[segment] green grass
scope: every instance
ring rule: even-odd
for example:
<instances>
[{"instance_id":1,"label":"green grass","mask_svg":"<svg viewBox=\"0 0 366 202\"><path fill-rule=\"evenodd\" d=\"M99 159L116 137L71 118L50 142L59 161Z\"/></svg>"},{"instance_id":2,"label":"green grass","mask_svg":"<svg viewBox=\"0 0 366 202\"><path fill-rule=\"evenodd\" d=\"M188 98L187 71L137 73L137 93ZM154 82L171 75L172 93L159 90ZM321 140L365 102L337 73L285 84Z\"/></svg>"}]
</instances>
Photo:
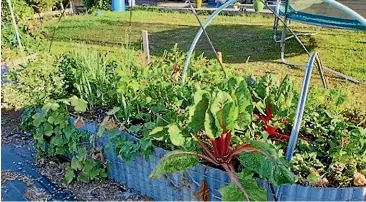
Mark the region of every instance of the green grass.
<instances>
[{"instance_id":1,"label":"green grass","mask_svg":"<svg viewBox=\"0 0 366 202\"><path fill-rule=\"evenodd\" d=\"M54 39L53 53L61 53L65 51L87 48L109 51L117 55L122 50L121 46L127 43L136 48L141 48L141 31L146 29L149 33L150 45L150 51L153 56L161 56L165 49L170 49L176 42L182 50L188 50L199 27L193 14L165 13L142 11L133 11L131 32L128 37L129 12L120 13L104 12L102 16L87 15L66 17L60 23ZM239 73L258 75L268 72L272 72L281 76L292 74L300 84L304 71L300 69L291 68L279 63L280 53L278 45L273 42L273 34L272 30L273 18L253 15L251 16L219 16L208 26L207 30L216 48L222 52L225 65L237 69ZM328 29L322 29L314 36L302 38L309 50L319 52L324 65L361 80L366 80L366 33L362 32ZM366 87L343 82L338 79L330 78L330 86L347 90L355 98L355 102L361 103L365 97ZM287 41L287 56L290 61L306 63L308 57L295 41ZM206 39L203 35L197 46L196 51L200 53L205 52L206 57L214 57ZM318 28L301 24L292 23L291 26L298 31L317 31ZM57 20L45 22L45 27L51 32ZM313 80L317 87L321 84L317 76ZM205 20L208 16L200 16L201 20Z\"/></svg>"}]
</instances>

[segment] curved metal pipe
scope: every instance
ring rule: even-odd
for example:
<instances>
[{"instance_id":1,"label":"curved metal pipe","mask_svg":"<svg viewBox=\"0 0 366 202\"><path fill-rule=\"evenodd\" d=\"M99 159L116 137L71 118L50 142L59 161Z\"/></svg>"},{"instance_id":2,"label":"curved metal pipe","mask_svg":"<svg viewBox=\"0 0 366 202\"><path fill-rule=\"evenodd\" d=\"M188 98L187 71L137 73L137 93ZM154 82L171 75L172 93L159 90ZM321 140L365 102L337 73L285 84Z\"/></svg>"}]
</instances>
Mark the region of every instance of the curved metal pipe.
<instances>
[{"instance_id":1,"label":"curved metal pipe","mask_svg":"<svg viewBox=\"0 0 366 202\"><path fill-rule=\"evenodd\" d=\"M184 64L184 68L182 74L182 79L181 81L184 86L187 74L188 67L194 50L199 39L203 32L203 30L204 29L200 28L195 37L190 47L190 49L186 57L185 63ZM217 10L210 15L203 25L203 28L206 28L217 15L224 9L228 7L237 1L238 0L230 0L228 1L217 9Z\"/></svg>"},{"instance_id":2,"label":"curved metal pipe","mask_svg":"<svg viewBox=\"0 0 366 202\"><path fill-rule=\"evenodd\" d=\"M302 87L300 95L300 99L297 106L296 114L294 124L291 133L287 149L286 156L286 161L290 161L293 155L294 150L296 146L297 141L303 115L309 88L312 70L317 57L317 53L312 53L309 60L307 65Z\"/></svg>"},{"instance_id":3,"label":"curved metal pipe","mask_svg":"<svg viewBox=\"0 0 366 202\"><path fill-rule=\"evenodd\" d=\"M366 26L366 19L362 16L353 10L343 4L338 2L334 0L324 0L325 3L327 3L336 8L351 16L358 21L364 26Z\"/></svg>"}]
</instances>

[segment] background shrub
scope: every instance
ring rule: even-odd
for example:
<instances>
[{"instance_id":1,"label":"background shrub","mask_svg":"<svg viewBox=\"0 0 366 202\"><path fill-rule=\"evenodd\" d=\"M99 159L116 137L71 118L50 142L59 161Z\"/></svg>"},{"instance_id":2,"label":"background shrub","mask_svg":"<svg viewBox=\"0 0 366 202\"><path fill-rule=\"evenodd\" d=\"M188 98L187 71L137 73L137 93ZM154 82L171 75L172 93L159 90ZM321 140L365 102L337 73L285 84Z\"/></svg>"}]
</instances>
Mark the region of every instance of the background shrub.
<instances>
[{"instance_id":1,"label":"background shrub","mask_svg":"<svg viewBox=\"0 0 366 202\"><path fill-rule=\"evenodd\" d=\"M56 58L49 56L40 56L35 60L30 62L24 66L20 69L10 69L6 75L6 79L7 83L2 86L2 92L3 106L7 108L19 110L28 106L37 106L41 105L46 101L50 99L60 97L63 93L63 75L59 71Z\"/></svg>"}]
</instances>

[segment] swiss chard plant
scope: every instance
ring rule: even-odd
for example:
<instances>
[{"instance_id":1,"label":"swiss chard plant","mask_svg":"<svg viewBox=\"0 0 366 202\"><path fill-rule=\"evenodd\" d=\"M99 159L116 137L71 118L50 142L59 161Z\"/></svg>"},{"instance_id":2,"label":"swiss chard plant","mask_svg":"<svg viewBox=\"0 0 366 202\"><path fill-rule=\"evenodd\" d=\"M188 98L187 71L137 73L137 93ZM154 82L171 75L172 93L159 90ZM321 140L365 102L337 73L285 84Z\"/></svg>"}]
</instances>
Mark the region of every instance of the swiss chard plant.
<instances>
[{"instance_id":1,"label":"swiss chard plant","mask_svg":"<svg viewBox=\"0 0 366 202\"><path fill-rule=\"evenodd\" d=\"M257 121L262 125L262 129L267 132L270 138L277 140L283 140L287 141L289 138L289 129L290 125L288 124L289 120L293 120L294 115L296 106L294 100L295 94L293 81L291 80L289 76L286 76L280 84L276 85L274 78L269 74L268 74L257 79L251 86L252 90L252 94L255 104L255 110L254 114Z\"/></svg>"},{"instance_id":2,"label":"swiss chard plant","mask_svg":"<svg viewBox=\"0 0 366 202\"><path fill-rule=\"evenodd\" d=\"M232 78L224 85L219 88L203 90L198 90L194 95L194 103L189 109L189 119L188 123L184 129L174 123L169 126L168 133L174 133L174 141L184 141L184 138L191 135L201 149L199 152L183 151L172 151L162 158L160 163L151 174L151 177L158 178L165 174L182 171L194 167L201 161L212 165L219 166L227 172L231 180L232 184L225 187L221 188L222 197L226 200L266 200L266 192L257 185L253 177L253 172L275 184L278 185L294 182L294 178L287 166L286 162L279 157L278 153L272 146L265 143L256 141L242 142L239 144L233 144L232 139L236 130L247 130L253 118L253 104L250 91L245 80L240 80ZM240 164L246 168L242 173L237 174L238 169L234 166L236 162L240 162Z\"/></svg>"}]
</instances>

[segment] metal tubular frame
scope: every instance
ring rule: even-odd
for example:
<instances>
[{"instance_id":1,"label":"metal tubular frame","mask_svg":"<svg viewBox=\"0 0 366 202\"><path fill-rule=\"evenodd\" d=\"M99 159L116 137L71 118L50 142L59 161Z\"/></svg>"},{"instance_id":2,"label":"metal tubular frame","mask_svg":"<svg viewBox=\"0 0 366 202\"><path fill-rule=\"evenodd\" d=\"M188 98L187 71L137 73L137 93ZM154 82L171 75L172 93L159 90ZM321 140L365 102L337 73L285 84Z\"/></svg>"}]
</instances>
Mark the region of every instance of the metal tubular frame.
<instances>
[{"instance_id":1,"label":"metal tubular frame","mask_svg":"<svg viewBox=\"0 0 366 202\"><path fill-rule=\"evenodd\" d=\"M282 21L279 12L279 8L282 0L277 0L276 9L274 12L270 7L266 7L275 15L274 26L274 41L279 44L281 51L280 55L282 63L291 66L305 66L304 64L300 64L288 62L285 57L285 42L291 38L295 38L299 44L303 47L304 51L310 56L310 53L298 36L308 35L312 35L316 33L300 33L296 34L289 28L288 23L288 12L289 0L286 0L285 11L285 15ZM333 0L325 0L323 1L343 11L352 16L362 24L366 26L366 20L361 16L344 5L340 3ZM346 75L334 70L327 67L323 67L324 70L336 76L347 80L357 84L366 84L366 81L360 81L352 77ZM281 37L279 41L277 36L278 32L279 21L283 22L284 28L283 26ZM287 36L287 31L291 32L291 36Z\"/></svg>"},{"instance_id":2,"label":"metal tubular frame","mask_svg":"<svg viewBox=\"0 0 366 202\"><path fill-rule=\"evenodd\" d=\"M293 155L296 144L298 137L299 132L304 111L307 97L310 84L311 75L314 64L316 61L319 71L322 72L321 68L321 64L319 65L320 60L317 53L312 53L307 64L300 94L300 98L297 106L295 118L289 141L287 148L286 155L286 160L290 161Z\"/></svg>"},{"instance_id":3,"label":"metal tubular frame","mask_svg":"<svg viewBox=\"0 0 366 202\"><path fill-rule=\"evenodd\" d=\"M287 25L288 20L287 13L284 20L279 14L279 6L282 0L277 0L276 10L271 9L263 0L259 0L264 4L266 8L272 12L275 16L274 27L273 26L274 32L274 41L280 44L281 52L281 61L285 64L292 66L305 66L305 64L299 64L287 62L285 58L285 41L291 38L295 38L297 42L301 45L304 50L310 57L310 53L302 42L298 36L303 35L309 35L309 33L303 33L297 34L289 28L288 23ZM204 24L200 24L200 28L195 37L191 45L184 64L184 68L182 74L182 78L181 80L183 86L186 79L188 67L194 50L199 39L203 32L208 36L205 29L212 20L224 9L236 2L236 0L229 0L208 17ZM354 78L341 73L327 67L323 67L324 70L336 76L347 80L357 84L366 84L366 81L360 81ZM340 9L349 13L353 11L352 10L342 4L338 3L333 0L324 0L331 5L335 4L337 8L343 7ZM282 31L281 38L279 41L277 38L277 34L279 22L283 22L282 23L284 27ZM354 17L359 20L364 19L354 11L353 12ZM287 31L291 32L291 36L287 36ZM286 4L288 5L289 0L286 0ZM324 85L324 79L322 79L323 83ZM192 12L195 13L194 9ZM363 23L362 21L359 22Z\"/></svg>"}]
</instances>

